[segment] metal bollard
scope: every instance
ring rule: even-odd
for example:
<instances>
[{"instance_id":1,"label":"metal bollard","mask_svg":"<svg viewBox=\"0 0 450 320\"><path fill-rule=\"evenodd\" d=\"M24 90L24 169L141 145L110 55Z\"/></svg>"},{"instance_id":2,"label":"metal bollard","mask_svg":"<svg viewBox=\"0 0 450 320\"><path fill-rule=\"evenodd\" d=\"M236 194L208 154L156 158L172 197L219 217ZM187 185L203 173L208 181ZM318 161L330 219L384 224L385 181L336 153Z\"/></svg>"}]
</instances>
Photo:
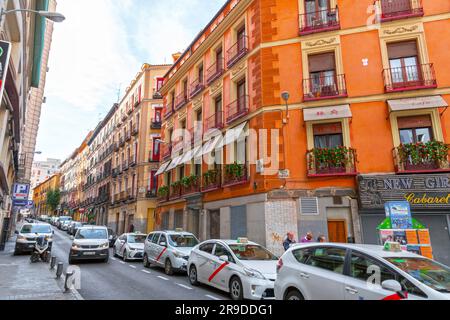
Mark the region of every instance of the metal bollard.
<instances>
[{"instance_id":1,"label":"metal bollard","mask_svg":"<svg viewBox=\"0 0 450 320\"><path fill-rule=\"evenodd\" d=\"M68 273L66 273L65 282L65 283L64 287L66 292L70 290L72 287L73 283L72 278L75 273L73 270L72 272ZM71 280L71 282L69 285L69 280Z\"/></svg>"},{"instance_id":2,"label":"metal bollard","mask_svg":"<svg viewBox=\"0 0 450 320\"><path fill-rule=\"evenodd\" d=\"M54 256L51 257L50 270L54 270L54 269L56 265L56 257Z\"/></svg>"},{"instance_id":3,"label":"metal bollard","mask_svg":"<svg viewBox=\"0 0 450 320\"><path fill-rule=\"evenodd\" d=\"M59 262L57 266L56 277L56 279L60 279L62 275L63 271L63 263L61 262Z\"/></svg>"}]
</instances>

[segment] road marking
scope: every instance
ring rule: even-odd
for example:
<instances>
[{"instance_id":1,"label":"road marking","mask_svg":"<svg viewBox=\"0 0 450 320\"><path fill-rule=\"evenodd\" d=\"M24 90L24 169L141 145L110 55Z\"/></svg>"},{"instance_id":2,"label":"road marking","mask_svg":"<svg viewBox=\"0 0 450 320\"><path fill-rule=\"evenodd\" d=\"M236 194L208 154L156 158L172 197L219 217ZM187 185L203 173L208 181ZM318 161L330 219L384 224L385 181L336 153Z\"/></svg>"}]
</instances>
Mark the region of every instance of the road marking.
<instances>
[{"instance_id":1,"label":"road marking","mask_svg":"<svg viewBox=\"0 0 450 320\"><path fill-rule=\"evenodd\" d=\"M194 289L190 287L183 284L177 283L176 284L181 287L189 290L193 290Z\"/></svg>"},{"instance_id":2,"label":"road marking","mask_svg":"<svg viewBox=\"0 0 450 320\"><path fill-rule=\"evenodd\" d=\"M119 262L124 265L126 264L126 263L122 261Z\"/></svg>"},{"instance_id":3,"label":"road marking","mask_svg":"<svg viewBox=\"0 0 450 320\"><path fill-rule=\"evenodd\" d=\"M115 258L111 258L112 260L117 261L117 259Z\"/></svg>"},{"instance_id":4,"label":"road marking","mask_svg":"<svg viewBox=\"0 0 450 320\"><path fill-rule=\"evenodd\" d=\"M218 298L210 295L204 295L207 297L214 300L222 300Z\"/></svg>"},{"instance_id":5,"label":"road marking","mask_svg":"<svg viewBox=\"0 0 450 320\"><path fill-rule=\"evenodd\" d=\"M147 274L151 274L151 272L146 270L141 270L141 272L143 272Z\"/></svg>"},{"instance_id":6,"label":"road marking","mask_svg":"<svg viewBox=\"0 0 450 320\"><path fill-rule=\"evenodd\" d=\"M169 279L162 276L158 276L158 278L163 279L161 280L169 281Z\"/></svg>"},{"instance_id":7,"label":"road marking","mask_svg":"<svg viewBox=\"0 0 450 320\"><path fill-rule=\"evenodd\" d=\"M136 266L132 265L127 265L130 267L134 269L136 269Z\"/></svg>"}]
</instances>

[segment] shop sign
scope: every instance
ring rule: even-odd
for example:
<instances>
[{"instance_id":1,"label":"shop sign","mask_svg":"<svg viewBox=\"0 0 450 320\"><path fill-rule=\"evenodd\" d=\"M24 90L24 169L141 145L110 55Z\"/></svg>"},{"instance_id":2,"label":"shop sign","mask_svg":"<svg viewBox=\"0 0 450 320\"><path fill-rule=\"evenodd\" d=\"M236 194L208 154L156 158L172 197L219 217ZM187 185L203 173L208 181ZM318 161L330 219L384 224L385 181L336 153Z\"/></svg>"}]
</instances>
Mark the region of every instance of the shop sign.
<instances>
[{"instance_id":1,"label":"shop sign","mask_svg":"<svg viewBox=\"0 0 450 320\"><path fill-rule=\"evenodd\" d=\"M404 175L400 176L396 175L370 176L358 176L360 207L363 209L384 209L385 203L392 201L408 201L412 209L423 209L450 210L450 174L430 174L426 175Z\"/></svg>"}]
</instances>

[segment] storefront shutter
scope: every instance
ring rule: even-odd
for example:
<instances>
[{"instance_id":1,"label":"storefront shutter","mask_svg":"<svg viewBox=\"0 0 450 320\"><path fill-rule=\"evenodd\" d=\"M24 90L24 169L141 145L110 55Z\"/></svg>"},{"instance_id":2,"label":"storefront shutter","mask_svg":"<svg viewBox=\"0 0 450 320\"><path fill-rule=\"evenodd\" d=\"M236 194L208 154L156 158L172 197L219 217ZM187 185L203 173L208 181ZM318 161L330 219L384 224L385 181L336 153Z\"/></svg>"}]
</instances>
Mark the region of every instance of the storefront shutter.
<instances>
[{"instance_id":1,"label":"storefront shutter","mask_svg":"<svg viewBox=\"0 0 450 320\"><path fill-rule=\"evenodd\" d=\"M409 57L418 56L417 43L416 41L404 41L406 42L402 42L392 43L388 44L388 51L389 59L397 59L405 57Z\"/></svg>"},{"instance_id":2,"label":"storefront shutter","mask_svg":"<svg viewBox=\"0 0 450 320\"><path fill-rule=\"evenodd\" d=\"M335 70L335 61L334 52L328 52L330 53L326 53L313 55L308 56L309 64L309 71L310 73L323 71L334 70Z\"/></svg>"}]
</instances>

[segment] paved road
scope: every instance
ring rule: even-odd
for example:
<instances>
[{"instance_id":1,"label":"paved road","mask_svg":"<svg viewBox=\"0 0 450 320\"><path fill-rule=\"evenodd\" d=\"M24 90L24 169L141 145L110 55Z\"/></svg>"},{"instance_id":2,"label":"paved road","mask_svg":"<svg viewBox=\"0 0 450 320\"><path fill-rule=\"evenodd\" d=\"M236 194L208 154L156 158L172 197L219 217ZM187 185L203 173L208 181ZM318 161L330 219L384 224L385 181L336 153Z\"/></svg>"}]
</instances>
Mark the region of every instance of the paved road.
<instances>
[{"instance_id":1,"label":"paved road","mask_svg":"<svg viewBox=\"0 0 450 320\"><path fill-rule=\"evenodd\" d=\"M144 268L142 262L130 262L124 263L120 258L113 258L112 251L109 263L87 262L78 264L81 270L81 288L79 292L84 299L89 300L103 300L107 299L118 300L227 300L229 299L227 294L205 286L195 287L191 286L186 274L177 274L173 276L167 276L162 269L154 267L148 269ZM52 254L56 256L67 268L69 251L72 242L66 232L55 229L54 245Z\"/></svg>"}]
</instances>

